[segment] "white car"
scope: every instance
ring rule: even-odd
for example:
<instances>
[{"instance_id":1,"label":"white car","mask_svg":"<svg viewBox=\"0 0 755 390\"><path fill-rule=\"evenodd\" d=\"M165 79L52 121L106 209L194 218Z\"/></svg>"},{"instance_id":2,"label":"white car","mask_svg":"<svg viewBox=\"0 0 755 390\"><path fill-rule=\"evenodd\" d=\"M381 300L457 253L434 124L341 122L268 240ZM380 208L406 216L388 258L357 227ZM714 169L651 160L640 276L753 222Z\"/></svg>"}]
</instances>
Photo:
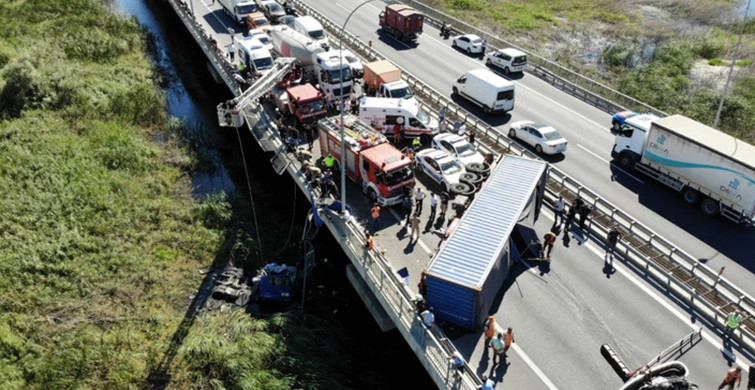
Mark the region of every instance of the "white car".
<instances>
[{"instance_id":1,"label":"white car","mask_svg":"<svg viewBox=\"0 0 755 390\"><path fill-rule=\"evenodd\" d=\"M489 66L495 66L503 70L503 73L508 74L514 72L522 72L526 69L527 57L525 53L513 48L504 48L506 49L497 50L486 55L486 64Z\"/></svg>"},{"instance_id":2,"label":"white car","mask_svg":"<svg viewBox=\"0 0 755 390\"><path fill-rule=\"evenodd\" d=\"M485 160L484 156L476 150L477 149L463 137L452 133L442 133L434 137L431 143L431 146L436 149L444 151L451 155L456 157L463 166L466 167L471 163L483 164Z\"/></svg>"},{"instance_id":3,"label":"white car","mask_svg":"<svg viewBox=\"0 0 755 390\"><path fill-rule=\"evenodd\" d=\"M259 9L271 23L275 24L279 23L280 18L286 15L284 8L280 4L273 0L262 0L258 2L258 7Z\"/></svg>"},{"instance_id":4,"label":"white car","mask_svg":"<svg viewBox=\"0 0 755 390\"><path fill-rule=\"evenodd\" d=\"M457 48L466 52L467 54L480 53L482 52L482 48L483 40L479 36L472 34L463 34L465 35L460 35L454 38L452 42L452 47Z\"/></svg>"},{"instance_id":5,"label":"white car","mask_svg":"<svg viewBox=\"0 0 755 390\"><path fill-rule=\"evenodd\" d=\"M273 46L269 36L261 29L252 29L248 31L247 36L250 37L255 38L260 41L264 48L272 52L273 50Z\"/></svg>"},{"instance_id":6,"label":"white car","mask_svg":"<svg viewBox=\"0 0 755 390\"><path fill-rule=\"evenodd\" d=\"M445 191L450 192L452 187L460 182L460 178L466 171L462 164L455 158L446 152L430 148L422 150L416 154L415 158L418 165L422 171L434 181L441 185Z\"/></svg>"},{"instance_id":7,"label":"white car","mask_svg":"<svg viewBox=\"0 0 755 390\"><path fill-rule=\"evenodd\" d=\"M546 124L540 123L536 123L529 121L519 121L512 124L509 133L509 137L513 139L518 139L534 147L537 153L543 153L551 155L565 152L567 148L567 140L561 136L557 130Z\"/></svg>"}]
</instances>

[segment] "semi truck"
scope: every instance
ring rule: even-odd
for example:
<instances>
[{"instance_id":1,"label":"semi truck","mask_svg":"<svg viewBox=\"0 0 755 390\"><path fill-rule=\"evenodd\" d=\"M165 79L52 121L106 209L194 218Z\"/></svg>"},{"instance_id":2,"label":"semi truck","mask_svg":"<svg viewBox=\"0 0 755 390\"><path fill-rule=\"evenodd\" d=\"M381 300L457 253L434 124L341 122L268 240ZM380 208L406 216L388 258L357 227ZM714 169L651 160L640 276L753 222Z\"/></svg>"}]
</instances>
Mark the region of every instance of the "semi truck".
<instances>
[{"instance_id":1,"label":"semi truck","mask_svg":"<svg viewBox=\"0 0 755 390\"><path fill-rule=\"evenodd\" d=\"M424 15L411 7L403 4L394 3L386 5L385 10L380 12L379 19L379 24L381 28L389 34L404 42L415 41L423 31Z\"/></svg>"},{"instance_id":2,"label":"semi truck","mask_svg":"<svg viewBox=\"0 0 755 390\"><path fill-rule=\"evenodd\" d=\"M299 124L305 127L315 126L317 121L327 115L327 111L322 93L309 83L300 85L283 88L276 86L270 91L274 100L281 113L290 113L295 116Z\"/></svg>"},{"instance_id":3,"label":"semi truck","mask_svg":"<svg viewBox=\"0 0 755 390\"><path fill-rule=\"evenodd\" d=\"M735 222L752 224L755 213L755 146L681 115L677 115L661 118L648 114L642 114L627 119L615 139L612 155L620 167L628 171L637 170L682 194L683 201L691 205L698 205L706 216L722 216Z\"/></svg>"},{"instance_id":4,"label":"semi truck","mask_svg":"<svg viewBox=\"0 0 755 390\"><path fill-rule=\"evenodd\" d=\"M409 158L388 142L385 136L363 124L354 115L346 115L344 119L345 167L339 165L338 169L344 169L349 178L360 185L364 193L368 195L371 201L383 206L395 205L401 203L405 195L411 191L415 184L414 174L411 168L412 162ZM340 164L341 154L340 118L336 116L322 119L318 122L319 140L323 156L332 155Z\"/></svg>"},{"instance_id":5,"label":"semi truck","mask_svg":"<svg viewBox=\"0 0 755 390\"><path fill-rule=\"evenodd\" d=\"M320 89L326 95L330 93L334 97L340 96L341 77L343 80L343 91L346 96L351 94L353 82L349 68L349 63L345 60L341 61L337 51L330 52L321 47L317 42L286 26L275 26L268 31L273 45L275 52L284 57L291 57L297 59L305 73L305 78L309 81L317 83Z\"/></svg>"},{"instance_id":6,"label":"semi truck","mask_svg":"<svg viewBox=\"0 0 755 390\"><path fill-rule=\"evenodd\" d=\"M378 61L364 64L364 76L365 88L368 95L373 96L377 95L383 97L408 99L413 98L413 94L407 82L403 80L401 70L387 60Z\"/></svg>"},{"instance_id":7,"label":"semi truck","mask_svg":"<svg viewBox=\"0 0 755 390\"><path fill-rule=\"evenodd\" d=\"M246 16L253 13L258 12L257 5L254 0L219 0L219 2L226 14L237 21L237 23L241 25L245 24Z\"/></svg>"}]
</instances>

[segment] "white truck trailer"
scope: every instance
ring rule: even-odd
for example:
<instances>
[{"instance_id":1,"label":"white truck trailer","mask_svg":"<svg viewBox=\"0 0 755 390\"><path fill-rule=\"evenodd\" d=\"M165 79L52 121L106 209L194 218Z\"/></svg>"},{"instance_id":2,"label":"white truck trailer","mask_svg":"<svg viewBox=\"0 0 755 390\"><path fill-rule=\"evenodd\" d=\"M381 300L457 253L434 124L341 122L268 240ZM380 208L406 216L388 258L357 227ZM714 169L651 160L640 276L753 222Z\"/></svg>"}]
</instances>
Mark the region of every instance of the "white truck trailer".
<instances>
[{"instance_id":1,"label":"white truck trailer","mask_svg":"<svg viewBox=\"0 0 755 390\"><path fill-rule=\"evenodd\" d=\"M755 216L755 147L722 132L680 115L658 118L651 115L639 115L628 119L616 136L612 154L619 166L627 170L637 170L681 193L684 201L692 205L699 204L703 214L710 216L722 216L738 223L752 223Z\"/></svg>"}]
</instances>

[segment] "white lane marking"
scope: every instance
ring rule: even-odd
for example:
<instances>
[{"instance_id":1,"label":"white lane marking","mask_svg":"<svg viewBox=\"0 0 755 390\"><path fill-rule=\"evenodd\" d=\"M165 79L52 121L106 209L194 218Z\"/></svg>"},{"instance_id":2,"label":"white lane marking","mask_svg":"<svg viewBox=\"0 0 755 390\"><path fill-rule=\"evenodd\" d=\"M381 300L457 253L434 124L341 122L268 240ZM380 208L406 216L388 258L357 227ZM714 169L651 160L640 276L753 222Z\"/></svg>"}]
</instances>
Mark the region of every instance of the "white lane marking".
<instances>
[{"instance_id":1,"label":"white lane marking","mask_svg":"<svg viewBox=\"0 0 755 390\"><path fill-rule=\"evenodd\" d=\"M697 331L700 327L690 322L687 315L681 311L676 307L663 299L658 293L653 290L642 281L632 272L626 269L623 263L619 260L612 262L614 269L648 295L660 304L673 315L679 319L693 330ZM730 349L725 349L720 341L720 337L711 333L705 326L701 334L703 338L720 351L729 359L744 369L748 367L751 363L733 353ZM583 245L595 254L600 260L605 261L603 249L598 247L591 241L587 241ZM550 220L554 220L554 214L547 208L542 214ZM539 275L529 264L522 260L522 261L528 268L528 272Z\"/></svg>"},{"instance_id":2,"label":"white lane marking","mask_svg":"<svg viewBox=\"0 0 755 390\"><path fill-rule=\"evenodd\" d=\"M618 166L603 158L597 154L586 148L580 144L577 144L578 147L609 165L613 166L614 168L619 170L626 175L633 179L642 184L645 184L645 182L627 171Z\"/></svg>"},{"instance_id":3,"label":"white lane marking","mask_svg":"<svg viewBox=\"0 0 755 390\"><path fill-rule=\"evenodd\" d=\"M554 383L549 379L529 357L518 345L516 342L511 344L511 347L533 371L549 389L554 390L558 390ZM496 329L496 333L505 333L507 329L503 329L496 321L495 327Z\"/></svg>"},{"instance_id":4,"label":"white lane marking","mask_svg":"<svg viewBox=\"0 0 755 390\"><path fill-rule=\"evenodd\" d=\"M622 267L613 266L613 268L638 287L693 330L697 331L700 327L690 322L687 315L681 312L675 307L663 299L654 291L641 281L632 273L624 268L623 263L618 262ZM743 363L744 358L740 358L733 353L729 349L725 349L720 341L720 337L711 334L706 327L703 327L702 337L712 345L722 352L729 360L733 361L743 368L749 367L749 363ZM602 249L598 248L591 242L585 244L585 246L598 256L602 260L604 260Z\"/></svg>"},{"instance_id":5,"label":"white lane marking","mask_svg":"<svg viewBox=\"0 0 755 390\"><path fill-rule=\"evenodd\" d=\"M417 239L417 243L428 255L432 255L435 251L432 251L425 245L421 239ZM405 222L405 218L403 218L399 215L397 213L393 208L389 208L388 210L395 219L403 223ZM409 227L407 227L407 234L409 231ZM421 233L420 236L421 238Z\"/></svg>"}]
</instances>

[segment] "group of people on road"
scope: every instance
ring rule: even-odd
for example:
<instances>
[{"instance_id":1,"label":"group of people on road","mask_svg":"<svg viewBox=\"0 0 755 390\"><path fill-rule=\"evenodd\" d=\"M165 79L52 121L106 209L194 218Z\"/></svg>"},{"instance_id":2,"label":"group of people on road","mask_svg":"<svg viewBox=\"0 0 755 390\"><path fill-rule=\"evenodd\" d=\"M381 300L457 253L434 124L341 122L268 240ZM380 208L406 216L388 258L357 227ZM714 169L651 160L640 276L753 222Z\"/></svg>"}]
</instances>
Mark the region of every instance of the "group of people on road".
<instances>
[{"instance_id":1,"label":"group of people on road","mask_svg":"<svg viewBox=\"0 0 755 390\"><path fill-rule=\"evenodd\" d=\"M580 231L584 230L586 222L592 212L592 208L584 202L582 198L578 196L569 206L561 194L553 203L554 211L554 223L551 229L543 237L543 243L539 253L540 258L549 260L554 245L558 236L558 232L562 225L565 239L572 231L572 226L576 221ZM617 231L614 233L609 232L608 240L614 244L610 245L610 249L611 253L621 236Z\"/></svg>"}]
</instances>

